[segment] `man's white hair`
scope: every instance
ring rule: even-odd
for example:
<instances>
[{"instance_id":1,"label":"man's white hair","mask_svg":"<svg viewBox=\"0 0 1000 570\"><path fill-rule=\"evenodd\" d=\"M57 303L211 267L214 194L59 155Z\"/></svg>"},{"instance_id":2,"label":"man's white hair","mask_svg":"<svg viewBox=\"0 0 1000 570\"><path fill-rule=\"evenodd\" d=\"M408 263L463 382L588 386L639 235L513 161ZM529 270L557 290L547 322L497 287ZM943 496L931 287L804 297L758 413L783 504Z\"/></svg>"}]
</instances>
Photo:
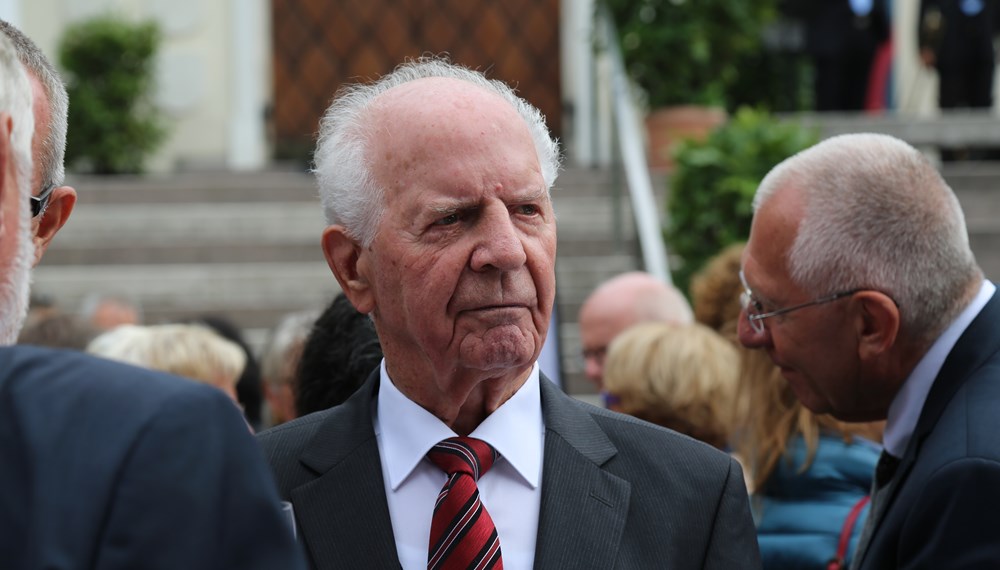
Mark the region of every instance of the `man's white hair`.
<instances>
[{"instance_id":1,"label":"man's white hair","mask_svg":"<svg viewBox=\"0 0 1000 570\"><path fill-rule=\"evenodd\" d=\"M878 290L890 296L900 308L903 329L919 339L935 338L960 310L964 295L971 282L983 278L970 247L963 213L956 196L930 162L917 150L897 138L876 134L850 134L830 138L785 160L771 171L760 184L753 204L755 212L781 189L794 188L803 196L804 211L794 243L786 255L792 281L817 296L859 288Z\"/></svg>"},{"instance_id":2,"label":"man's white hair","mask_svg":"<svg viewBox=\"0 0 1000 570\"><path fill-rule=\"evenodd\" d=\"M0 111L10 114L13 126L11 137L12 158L16 165L17 188L9 188L4 191L16 191L18 195L18 225L16 229L17 249L13 259L0 259L0 266L3 270L0 276L0 345L14 344L27 313L30 282L30 270L34 257L34 245L32 239L29 198L31 191L32 168L31 145L34 123L30 85L25 70L17 58L13 46L7 38L0 35Z\"/></svg>"},{"instance_id":3,"label":"man's white hair","mask_svg":"<svg viewBox=\"0 0 1000 570\"><path fill-rule=\"evenodd\" d=\"M327 223L343 225L351 237L367 247L373 241L378 224L384 211L384 189L377 184L372 173L372 159L368 155L372 135L370 109L376 99L390 89L418 79L437 77L466 81L498 95L510 104L525 121L534 143L546 186L550 189L556 178L560 164L559 144L550 136L543 116L537 109L518 96L511 87L500 81L487 79L483 74L438 58L421 58L399 66L391 73L370 84L357 84L345 87L339 92L321 120L318 143L314 158L316 174Z\"/></svg>"}]
</instances>

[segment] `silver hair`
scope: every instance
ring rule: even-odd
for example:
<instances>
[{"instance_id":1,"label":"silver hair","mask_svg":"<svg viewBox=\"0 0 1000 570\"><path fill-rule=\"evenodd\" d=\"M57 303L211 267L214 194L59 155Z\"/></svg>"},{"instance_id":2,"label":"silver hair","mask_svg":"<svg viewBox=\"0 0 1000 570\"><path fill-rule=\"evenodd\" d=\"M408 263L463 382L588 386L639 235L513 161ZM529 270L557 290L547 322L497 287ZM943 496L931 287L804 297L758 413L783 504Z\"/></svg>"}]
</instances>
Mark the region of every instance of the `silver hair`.
<instances>
[{"instance_id":1,"label":"silver hair","mask_svg":"<svg viewBox=\"0 0 1000 570\"><path fill-rule=\"evenodd\" d=\"M31 151L31 142L34 126L34 117L32 111L31 88L24 68L16 57L16 52L12 42L0 37L0 68L3 74L0 84L0 110L8 112L13 120L12 149L17 161L17 172L19 179L19 187L26 184L30 188L32 168Z\"/></svg>"},{"instance_id":2,"label":"silver hair","mask_svg":"<svg viewBox=\"0 0 1000 570\"><path fill-rule=\"evenodd\" d=\"M804 212L795 240L786 256L792 281L816 296L858 288L875 289L891 296L900 308L903 329L919 339L935 338L961 309L967 288L982 275L970 247L963 212L955 194L928 160L917 150L897 138L875 134L850 134L830 138L782 162L764 178L753 201L755 212L780 189L793 186L803 196Z\"/></svg>"},{"instance_id":3,"label":"silver hair","mask_svg":"<svg viewBox=\"0 0 1000 570\"><path fill-rule=\"evenodd\" d=\"M32 40L8 22L0 20L0 31L10 39L20 61L35 78L39 81L48 100L50 112L48 130L43 135L40 156L35 157L41 168L41 188L32 190L35 192L50 185L61 186L65 178L64 161L68 122L69 101L66 89L56 69Z\"/></svg>"},{"instance_id":4,"label":"silver hair","mask_svg":"<svg viewBox=\"0 0 1000 570\"><path fill-rule=\"evenodd\" d=\"M373 242L378 224L384 211L384 189L377 184L372 173L372 161L368 155L372 134L369 110L378 97L393 88L418 79L439 77L466 81L498 95L510 104L525 121L534 143L546 186L550 190L560 169L559 143L550 136L544 117L536 108L518 96L512 88L500 81L487 79L482 73L457 65L439 57L425 57L399 65L394 71L372 83L350 85L340 90L321 121L317 148L314 157L316 174L327 223L343 225L350 236L366 246Z\"/></svg>"}]
</instances>

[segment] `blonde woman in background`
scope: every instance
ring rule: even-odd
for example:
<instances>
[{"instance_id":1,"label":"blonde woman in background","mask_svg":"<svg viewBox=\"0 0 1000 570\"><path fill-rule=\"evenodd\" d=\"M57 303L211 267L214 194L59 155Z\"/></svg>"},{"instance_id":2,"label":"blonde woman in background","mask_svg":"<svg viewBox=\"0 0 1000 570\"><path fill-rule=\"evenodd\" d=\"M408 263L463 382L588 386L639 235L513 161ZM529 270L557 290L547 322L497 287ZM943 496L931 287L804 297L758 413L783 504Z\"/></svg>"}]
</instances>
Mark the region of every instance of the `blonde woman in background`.
<instances>
[{"instance_id":1,"label":"blonde woman in background","mask_svg":"<svg viewBox=\"0 0 1000 570\"><path fill-rule=\"evenodd\" d=\"M844 423L825 415L814 414L799 403L791 388L765 352L740 348L741 371L733 417L735 451L746 467L764 569L825 568L838 551L838 541L850 513L869 493L879 454L883 423ZM729 247L714 258L692 279L691 290L695 318L718 329L737 345L735 337L740 310L739 297L744 290L739 277L740 262L744 246L741 242ZM847 568L860 536L868 507L862 506L854 526L848 529L850 539L840 567Z\"/></svg>"},{"instance_id":2,"label":"blonde woman in background","mask_svg":"<svg viewBox=\"0 0 1000 570\"><path fill-rule=\"evenodd\" d=\"M709 328L699 324L679 325L660 323L646 323L629 328L611 343L605 363L605 388L610 408L680 432L721 449L726 449L730 431L729 417L739 372L738 352L734 346Z\"/></svg>"},{"instance_id":3,"label":"blonde woman in background","mask_svg":"<svg viewBox=\"0 0 1000 570\"><path fill-rule=\"evenodd\" d=\"M169 372L217 387L236 402L236 383L246 363L246 355L238 345L224 338L205 326L192 324L163 324L147 326L123 325L99 335L86 347L89 353L147 368Z\"/></svg>"}]
</instances>

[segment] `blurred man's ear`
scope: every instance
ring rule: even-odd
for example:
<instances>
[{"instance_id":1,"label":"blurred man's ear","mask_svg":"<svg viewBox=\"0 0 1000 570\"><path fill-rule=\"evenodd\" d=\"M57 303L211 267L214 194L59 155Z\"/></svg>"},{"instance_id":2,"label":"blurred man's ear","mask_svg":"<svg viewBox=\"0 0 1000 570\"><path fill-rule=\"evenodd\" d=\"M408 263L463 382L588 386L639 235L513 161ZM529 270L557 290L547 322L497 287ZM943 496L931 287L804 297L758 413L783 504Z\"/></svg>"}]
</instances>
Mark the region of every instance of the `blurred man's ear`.
<instances>
[{"instance_id":1,"label":"blurred man's ear","mask_svg":"<svg viewBox=\"0 0 1000 570\"><path fill-rule=\"evenodd\" d=\"M13 240L5 237L15 231L18 215L17 208L19 204L17 179L16 174L16 166L11 155L12 148L10 139L13 125L12 117L4 111L0 116L0 235L6 238L0 242L0 252L6 253L4 248L5 244L14 244Z\"/></svg>"},{"instance_id":2,"label":"blurred man's ear","mask_svg":"<svg viewBox=\"0 0 1000 570\"><path fill-rule=\"evenodd\" d=\"M5 111L0 114L0 181L6 188L6 175L9 167L12 172L14 166L10 162L11 143L10 139L12 131L13 123L11 116Z\"/></svg>"},{"instance_id":3,"label":"blurred man's ear","mask_svg":"<svg viewBox=\"0 0 1000 570\"><path fill-rule=\"evenodd\" d=\"M346 230L343 226L336 225L325 228L322 238L322 248L328 264L336 277L345 295L359 312L366 314L371 313L375 306L374 296L370 285L367 267L366 251L360 245L347 235Z\"/></svg>"},{"instance_id":4,"label":"blurred man's ear","mask_svg":"<svg viewBox=\"0 0 1000 570\"><path fill-rule=\"evenodd\" d=\"M69 186L60 186L53 190L45 210L35 221L34 235L35 255L34 265L40 261L49 244L59 230L67 221L75 205L76 199L76 190Z\"/></svg>"}]
</instances>

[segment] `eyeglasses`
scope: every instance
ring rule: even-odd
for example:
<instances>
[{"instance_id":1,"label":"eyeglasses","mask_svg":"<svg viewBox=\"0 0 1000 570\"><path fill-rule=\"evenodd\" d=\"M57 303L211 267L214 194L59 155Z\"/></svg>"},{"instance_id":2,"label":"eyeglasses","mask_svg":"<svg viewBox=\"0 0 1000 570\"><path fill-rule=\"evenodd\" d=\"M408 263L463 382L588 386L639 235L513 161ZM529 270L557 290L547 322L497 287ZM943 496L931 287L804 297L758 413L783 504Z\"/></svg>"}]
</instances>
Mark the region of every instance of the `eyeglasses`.
<instances>
[{"instance_id":1,"label":"eyeglasses","mask_svg":"<svg viewBox=\"0 0 1000 570\"><path fill-rule=\"evenodd\" d=\"M744 290L740 296L741 308L746 312L748 321L752 329L757 333L762 333L765 329L763 320L772 317L784 314L807 307L831 302L841 298L847 297L864 289L855 289L839 292L804 303L767 312L763 312L763 305L754 296L746 282L744 274L740 269L739 277Z\"/></svg>"},{"instance_id":2,"label":"eyeglasses","mask_svg":"<svg viewBox=\"0 0 1000 570\"><path fill-rule=\"evenodd\" d=\"M38 196L31 196L31 201L30 202L32 217L37 217L44 212L47 207L50 197L56 186L53 182L47 185Z\"/></svg>"}]
</instances>

